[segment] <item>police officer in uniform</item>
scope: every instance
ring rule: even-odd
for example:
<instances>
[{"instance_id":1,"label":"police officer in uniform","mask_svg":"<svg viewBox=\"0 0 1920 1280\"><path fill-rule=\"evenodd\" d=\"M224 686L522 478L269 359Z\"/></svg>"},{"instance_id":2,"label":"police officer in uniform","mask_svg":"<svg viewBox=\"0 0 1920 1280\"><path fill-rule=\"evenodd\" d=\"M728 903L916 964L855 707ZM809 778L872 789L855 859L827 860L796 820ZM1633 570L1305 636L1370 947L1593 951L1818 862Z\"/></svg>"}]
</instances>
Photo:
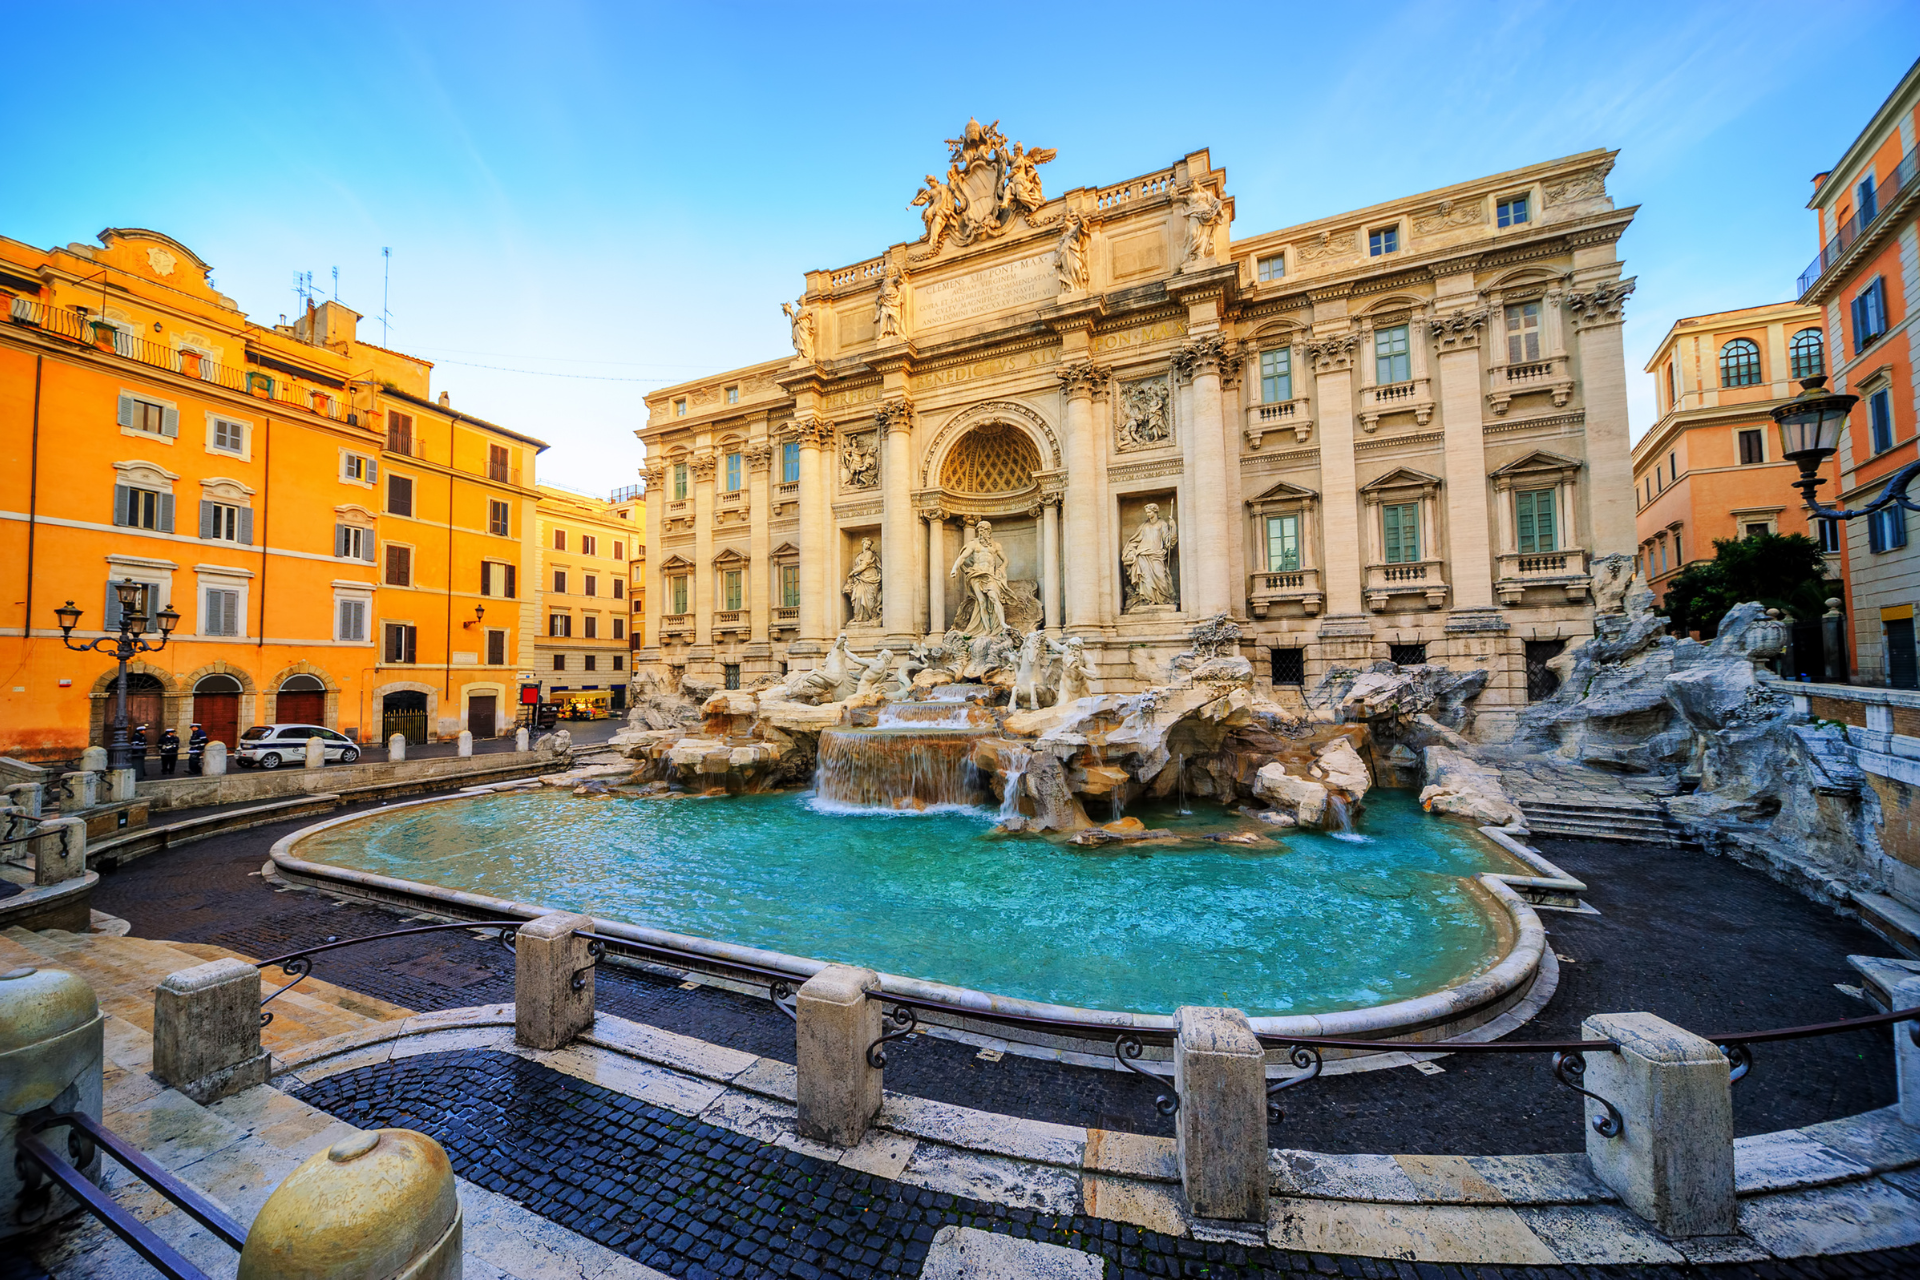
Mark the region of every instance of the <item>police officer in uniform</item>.
<instances>
[{"instance_id":1,"label":"police officer in uniform","mask_svg":"<svg viewBox=\"0 0 1920 1280\"><path fill-rule=\"evenodd\" d=\"M181 743L176 731L170 726L163 731L158 743L162 775L173 775L176 769L177 760L181 747Z\"/></svg>"},{"instance_id":2,"label":"police officer in uniform","mask_svg":"<svg viewBox=\"0 0 1920 1280\"><path fill-rule=\"evenodd\" d=\"M142 779L146 778L146 762L148 741L146 724L141 724L135 728L129 738L137 777Z\"/></svg>"},{"instance_id":3,"label":"police officer in uniform","mask_svg":"<svg viewBox=\"0 0 1920 1280\"><path fill-rule=\"evenodd\" d=\"M191 723L188 744L188 774L197 775L202 773L204 753L210 738L199 722Z\"/></svg>"}]
</instances>

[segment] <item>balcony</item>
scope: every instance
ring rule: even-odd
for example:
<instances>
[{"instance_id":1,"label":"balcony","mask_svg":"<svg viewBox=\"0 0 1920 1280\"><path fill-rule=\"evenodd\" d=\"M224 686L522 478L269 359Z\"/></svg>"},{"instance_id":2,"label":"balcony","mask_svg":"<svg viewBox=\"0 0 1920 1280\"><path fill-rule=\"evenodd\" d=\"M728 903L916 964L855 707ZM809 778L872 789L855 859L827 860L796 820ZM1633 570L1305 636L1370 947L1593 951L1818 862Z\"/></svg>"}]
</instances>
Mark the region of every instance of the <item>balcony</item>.
<instances>
[{"instance_id":1,"label":"balcony","mask_svg":"<svg viewBox=\"0 0 1920 1280\"><path fill-rule=\"evenodd\" d=\"M1306 616L1317 616L1322 610L1325 598L1320 585L1320 571L1315 568L1272 572L1258 572L1249 575L1248 590L1249 607L1255 617L1264 619L1276 607L1299 605Z\"/></svg>"},{"instance_id":2,"label":"balcony","mask_svg":"<svg viewBox=\"0 0 1920 1280\"><path fill-rule=\"evenodd\" d=\"M1555 407L1563 409L1570 400L1574 382L1570 375L1567 356L1554 356L1543 360L1493 367L1488 370L1489 387L1485 397L1494 416L1504 416L1515 396L1533 392L1550 393Z\"/></svg>"},{"instance_id":3,"label":"balcony","mask_svg":"<svg viewBox=\"0 0 1920 1280\"><path fill-rule=\"evenodd\" d=\"M1584 603L1591 582L1587 553L1581 548L1539 553L1506 553L1498 556L1495 588L1503 605L1511 607L1523 604L1527 590L1540 589L1562 592L1566 602L1572 604Z\"/></svg>"},{"instance_id":4,"label":"balcony","mask_svg":"<svg viewBox=\"0 0 1920 1280\"><path fill-rule=\"evenodd\" d=\"M691 640L695 631L695 615L690 613L664 615L661 621L660 636L663 642L676 639L683 640Z\"/></svg>"},{"instance_id":5,"label":"balcony","mask_svg":"<svg viewBox=\"0 0 1920 1280\"><path fill-rule=\"evenodd\" d=\"M1314 425L1308 400L1302 398L1282 402L1257 404L1248 407L1246 414L1245 437L1254 451L1260 449L1266 433L1292 430L1296 443L1304 443L1310 436Z\"/></svg>"},{"instance_id":6,"label":"balcony","mask_svg":"<svg viewBox=\"0 0 1920 1280\"><path fill-rule=\"evenodd\" d=\"M1413 412L1418 426L1424 426L1430 420L1434 406L1431 396L1429 378L1421 377L1407 381L1362 388L1360 417L1363 429L1370 433L1376 430L1380 418L1388 413Z\"/></svg>"},{"instance_id":7,"label":"balcony","mask_svg":"<svg viewBox=\"0 0 1920 1280\"><path fill-rule=\"evenodd\" d=\"M727 634L747 635L750 630L750 619L747 610L726 610L714 613L711 629L712 634L716 637Z\"/></svg>"},{"instance_id":8,"label":"balcony","mask_svg":"<svg viewBox=\"0 0 1920 1280\"><path fill-rule=\"evenodd\" d=\"M800 612L798 606L774 607L771 612L770 630L776 634L784 632L797 632Z\"/></svg>"},{"instance_id":9,"label":"balcony","mask_svg":"<svg viewBox=\"0 0 1920 1280\"><path fill-rule=\"evenodd\" d=\"M1908 153L1875 190L1873 210L1862 209L1844 223L1797 280L1797 294L1803 298L1826 272L1837 263L1860 237L1882 219L1913 181L1920 149Z\"/></svg>"},{"instance_id":10,"label":"balcony","mask_svg":"<svg viewBox=\"0 0 1920 1280\"><path fill-rule=\"evenodd\" d=\"M609 496L609 502L617 504L637 499L643 496L643 485L628 485L614 489Z\"/></svg>"},{"instance_id":11,"label":"balcony","mask_svg":"<svg viewBox=\"0 0 1920 1280\"><path fill-rule=\"evenodd\" d=\"M1374 612L1384 611L1391 598L1398 596L1423 595L1427 609L1439 609L1445 606L1449 590L1444 576L1444 562L1436 559L1410 563L1369 565L1366 570L1365 593L1367 607Z\"/></svg>"}]
</instances>

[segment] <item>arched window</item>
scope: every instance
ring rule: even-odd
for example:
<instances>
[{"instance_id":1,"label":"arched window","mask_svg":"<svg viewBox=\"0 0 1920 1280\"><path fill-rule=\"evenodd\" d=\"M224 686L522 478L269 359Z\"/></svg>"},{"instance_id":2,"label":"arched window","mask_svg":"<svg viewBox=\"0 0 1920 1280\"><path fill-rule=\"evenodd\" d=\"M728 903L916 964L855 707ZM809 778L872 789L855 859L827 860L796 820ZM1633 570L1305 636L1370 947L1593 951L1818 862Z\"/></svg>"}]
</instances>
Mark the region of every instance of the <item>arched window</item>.
<instances>
[{"instance_id":1,"label":"arched window","mask_svg":"<svg viewBox=\"0 0 1920 1280\"><path fill-rule=\"evenodd\" d=\"M1744 338L1732 340L1723 346L1720 356L1721 384L1727 388L1757 385L1761 380L1759 348L1753 341Z\"/></svg>"},{"instance_id":2,"label":"arched window","mask_svg":"<svg viewBox=\"0 0 1920 1280\"><path fill-rule=\"evenodd\" d=\"M1808 328L1794 334L1790 342L1791 376L1795 381L1824 374L1824 351L1822 331L1816 328Z\"/></svg>"}]
</instances>

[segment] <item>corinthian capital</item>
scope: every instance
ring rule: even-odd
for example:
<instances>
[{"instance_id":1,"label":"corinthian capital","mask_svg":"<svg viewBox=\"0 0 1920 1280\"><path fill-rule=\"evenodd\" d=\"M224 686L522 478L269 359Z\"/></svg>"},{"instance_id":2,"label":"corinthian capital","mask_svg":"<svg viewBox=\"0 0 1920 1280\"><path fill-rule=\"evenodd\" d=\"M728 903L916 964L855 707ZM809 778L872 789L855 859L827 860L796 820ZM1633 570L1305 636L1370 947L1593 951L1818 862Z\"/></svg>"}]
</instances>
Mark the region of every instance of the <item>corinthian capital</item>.
<instances>
[{"instance_id":1,"label":"corinthian capital","mask_svg":"<svg viewBox=\"0 0 1920 1280\"><path fill-rule=\"evenodd\" d=\"M1307 358L1313 362L1316 372L1325 373L1350 368L1360 341L1359 335L1350 333L1308 342L1304 347Z\"/></svg>"},{"instance_id":2,"label":"corinthian capital","mask_svg":"<svg viewBox=\"0 0 1920 1280\"><path fill-rule=\"evenodd\" d=\"M1057 373L1062 390L1071 398L1078 396L1089 396L1104 391L1110 375L1108 369L1083 360L1064 365Z\"/></svg>"},{"instance_id":3,"label":"corinthian capital","mask_svg":"<svg viewBox=\"0 0 1920 1280\"><path fill-rule=\"evenodd\" d=\"M907 431L911 429L913 413L911 401L904 399L894 399L881 403L874 416L874 421L883 434L889 434L895 431Z\"/></svg>"},{"instance_id":4,"label":"corinthian capital","mask_svg":"<svg viewBox=\"0 0 1920 1280\"><path fill-rule=\"evenodd\" d=\"M831 443L833 432L832 425L810 414L794 418L789 428L794 439L804 448L823 448Z\"/></svg>"},{"instance_id":5,"label":"corinthian capital","mask_svg":"<svg viewBox=\"0 0 1920 1280\"><path fill-rule=\"evenodd\" d=\"M718 459L713 452L704 452L694 456L690 463L690 469L695 481L711 481L715 475Z\"/></svg>"},{"instance_id":6,"label":"corinthian capital","mask_svg":"<svg viewBox=\"0 0 1920 1280\"><path fill-rule=\"evenodd\" d=\"M1189 340L1178 349L1173 358L1174 368L1183 381L1191 381L1200 376L1210 374L1227 378L1237 369L1238 361L1229 351L1227 342L1222 335L1212 334Z\"/></svg>"},{"instance_id":7,"label":"corinthian capital","mask_svg":"<svg viewBox=\"0 0 1920 1280\"><path fill-rule=\"evenodd\" d=\"M1490 314L1486 308L1456 310L1446 315L1431 318L1428 322L1431 337L1442 350L1457 350L1477 347Z\"/></svg>"},{"instance_id":8,"label":"corinthian capital","mask_svg":"<svg viewBox=\"0 0 1920 1280\"><path fill-rule=\"evenodd\" d=\"M1589 328L1607 324L1616 324L1622 322L1625 300L1633 293L1637 281L1636 277L1600 285L1588 291L1568 291L1564 306L1574 317L1577 328Z\"/></svg>"}]
</instances>

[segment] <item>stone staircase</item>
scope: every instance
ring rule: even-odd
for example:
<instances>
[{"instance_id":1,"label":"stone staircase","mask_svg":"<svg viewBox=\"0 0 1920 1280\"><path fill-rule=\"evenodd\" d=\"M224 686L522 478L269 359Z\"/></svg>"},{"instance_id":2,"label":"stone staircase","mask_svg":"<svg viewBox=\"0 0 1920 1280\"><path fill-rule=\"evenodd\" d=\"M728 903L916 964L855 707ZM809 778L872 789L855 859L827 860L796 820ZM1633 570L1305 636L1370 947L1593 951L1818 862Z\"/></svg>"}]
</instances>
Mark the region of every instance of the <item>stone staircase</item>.
<instances>
[{"instance_id":1,"label":"stone staircase","mask_svg":"<svg viewBox=\"0 0 1920 1280\"><path fill-rule=\"evenodd\" d=\"M1612 841L1662 847L1686 848L1699 846L1657 803L1625 800L1567 802L1529 797L1518 800L1532 835L1539 837Z\"/></svg>"}]
</instances>

